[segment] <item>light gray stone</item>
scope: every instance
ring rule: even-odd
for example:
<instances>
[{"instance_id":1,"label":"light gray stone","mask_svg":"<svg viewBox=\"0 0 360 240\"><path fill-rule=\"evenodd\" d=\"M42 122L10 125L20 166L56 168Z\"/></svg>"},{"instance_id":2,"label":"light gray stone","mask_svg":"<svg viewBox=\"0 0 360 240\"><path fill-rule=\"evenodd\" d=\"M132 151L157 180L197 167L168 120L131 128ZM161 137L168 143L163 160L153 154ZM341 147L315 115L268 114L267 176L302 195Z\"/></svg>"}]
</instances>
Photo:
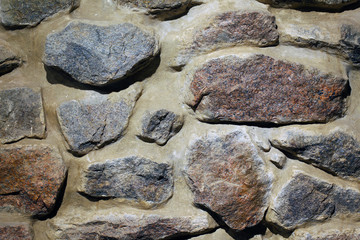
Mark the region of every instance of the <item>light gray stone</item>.
<instances>
[{"instance_id":1,"label":"light gray stone","mask_svg":"<svg viewBox=\"0 0 360 240\"><path fill-rule=\"evenodd\" d=\"M7 42L0 40L0 76L7 73L20 66L22 62L20 58L16 55Z\"/></svg>"}]
</instances>

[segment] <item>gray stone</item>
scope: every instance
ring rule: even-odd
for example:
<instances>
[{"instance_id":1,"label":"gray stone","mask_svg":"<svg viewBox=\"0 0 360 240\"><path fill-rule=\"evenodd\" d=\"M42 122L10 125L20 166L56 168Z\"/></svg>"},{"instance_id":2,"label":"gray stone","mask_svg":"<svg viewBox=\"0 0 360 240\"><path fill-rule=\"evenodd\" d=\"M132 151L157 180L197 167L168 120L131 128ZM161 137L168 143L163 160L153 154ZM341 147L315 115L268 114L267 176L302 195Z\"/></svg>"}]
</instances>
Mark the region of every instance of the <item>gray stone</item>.
<instances>
[{"instance_id":1,"label":"gray stone","mask_svg":"<svg viewBox=\"0 0 360 240\"><path fill-rule=\"evenodd\" d=\"M70 11L75 8L79 6L81 0L45 0L47 1L39 0L0 0L0 12L2 20L2 24L8 27L34 26L41 22L44 19L60 11Z\"/></svg>"},{"instance_id":2,"label":"gray stone","mask_svg":"<svg viewBox=\"0 0 360 240\"><path fill-rule=\"evenodd\" d=\"M49 67L60 69L68 74L75 80L82 83L97 86L101 86L121 80L146 66L152 60L159 50L157 41L154 36L129 23L125 23L107 26L100 26L77 22L71 22L66 28L59 32L47 35L45 48L44 63Z\"/></svg>"},{"instance_id":3,"label":"gray stone","mask_svg":"<svg viewBox=\"0 0 360 240\"><path fill-rule=\"evenodd\" d=\"M303 239L310 240L356 240L360 239L360 230L359 226L353 226L350 224L346 223L345 222L346 226L342 226L339 224L341 226L331 225L326 225L319 227L311 227L310 229L304 228L306 229L300 229L293 232L290 237L289 240L305 240Z\"/></svg>"},{"instance_id":4,"label":"gray stone","mask_svg":"<svg viewBox=\"0 0 360 240\"><path fill-rule=\"evenodd\" d=\"M139 202L143 201L150 204L159 204L164 202L172 196L173 190L173 184L172 169L168 164L162 163L160 164L141 157L132 156L131 157L116 159L104 163L91 164L85 172L85 176L84 193L90 197L99 198L123 198L131 200L135 200Z\"/></svg>"},{"instance_id":5,"label":"gray stone","mask_svg":"<svg viewBox=\"0 0 360 240\"><path fill-rule=\"evenodd\" d=\"M114 93L108 96L95 93L90 97L79 101L74 100L63 103L58 107L57 112L58 120L60 124L62 132L69 146L69 150L76 155L83 155L94 149L100 148L105 145L122 137L124 131L127 127L129 118L137 100L141 94L141 90L137 88L132 88L119 93Z\"/></svg>"},{"instance_id":6,"label":"gray stone","mask_svg":"<svg viewBox=\"0 0 360 240\"><path fill-rule=\"evenodd\" d=\"M360 31L356 29L353 26L345 24L341 26L341 37L340 44L342 51L344 51L347 57L354 65L359 66L360 66Z\"/></svg>"},{"instance_id":7,"label":"gray stone","mask_svg":"<svg viewBox=\"0 0 360 240\"><path fill-rule=\"evenodd\" d=\"M272 179L265 169L263 160L259 155L249 136L246 132L245 128L237 128L226 132L214 132L198 139L194 139L186 154L187 164L185 171L185 175L188 183L195 197L194 204L207 209L216 214L232 229L239 230L256 225L263 219L264 213L268 206L268 200Z\"/></svg>"},{"instance_id":8,"label":"gray stone","mask_svg":"<svg viewBox=\"0 0 360 240\"><path fill-rule=\"evenodd\" d=\"M7 73L20 66L22 62L20 58L16 55L10 47L8 43L0 40L0 76Z\"/></svg>"},{"instance_id":9,"label":"gray stone","mask_svg":"<svg viewBox=\"0 0 360 240\"><path fill-rule=\"evenodd\" d=\"M22 88L14 88L0 91L0 99L1 103L0 108L0 143L8 143L16 141L26 137L35 138L45 138L45 122L42 101L41 93L40 89Z\"/></svg>"},{"instance_id":10,"label":"gray stone","mask_svg":"<svg viewBox=\"0 0 360 240\"><path fill-rule=\"evenodd\" d=\"M174 136L178 132L179 132L183 125L183 120L182 116L177 115L170 111L163 109L150 113L147 113L144 117L142 121L142 133L138 136L145 141L150 142L155 142L160 145L165 145L170 138Z\"/></svg>"},{"instance_id":11,"label":"gray stone","mask_svg":"<svg viewBox=\"0 0 360 240\"><path fill-rule=\"evenodd\" d=\"M346 178L352 177L355 178L360 179L360 143L351 136L343 132L339 131L323 135L316 135L316 133L302 131L299 129L291 131L293 130L286 131L282 134L273 137L270 140L273 146L280 149L285 152L292 155L295 158L312 164L333 174Z\"/></svg>"},{"instance_id":12,"label":"gray stone","mask_svg":"<svg viewBox=\"0 0 360 240\"><path fill-rule=\"evenodd\" d=\"M335 11L340 11L345 7L358 2L358 0L310 0L312 1L306 0L257 0L261 2L269 4L274 7L289 8L301 9L312 8L324 10Z\"/></svg>"},{"instance_id":13,"label":"gray stone","mask_svg":"<svg viewBox=\"0 0 360 240\"><path fill-rule=\"evenodd\" d=\"M282 152L275 148L271 148L271 149L268 154L269 160L277 167L281 169L282 168L283 168L286 163L287 158L286 157Z\"/></svg>"},{"instance_id":14,"label":"gray stone","mask_svg":"<svg viewBox=\"0 0 360 240\"><path fill-rule=\"evenodd\" d=\"M33 238L32 230L28 223L0 223L0 239L13 240L32 240Z\"/></svg>"}]
</instances>

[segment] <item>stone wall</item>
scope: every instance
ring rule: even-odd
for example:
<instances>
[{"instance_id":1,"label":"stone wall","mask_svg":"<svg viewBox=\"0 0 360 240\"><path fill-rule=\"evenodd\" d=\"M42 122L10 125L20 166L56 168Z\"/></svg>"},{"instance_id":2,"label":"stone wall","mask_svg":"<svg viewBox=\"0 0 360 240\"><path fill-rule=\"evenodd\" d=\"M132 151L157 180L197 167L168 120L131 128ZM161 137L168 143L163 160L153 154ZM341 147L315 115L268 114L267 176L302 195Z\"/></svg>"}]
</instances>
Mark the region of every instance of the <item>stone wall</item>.
<instances>
[{"instance_id":1,"label":"stone wall","mask_svg":"<svg viewBox=\"0 0 360 240\"><path fill-rule=\"evenodd\" d=\"M247 0L152 0L148 1L106 0L1 0L0 61L0 239L89 239L217 239L274 239L311 240L360 239L360 9L358 0L265 1Z\"/></svg>"}]
</instances>

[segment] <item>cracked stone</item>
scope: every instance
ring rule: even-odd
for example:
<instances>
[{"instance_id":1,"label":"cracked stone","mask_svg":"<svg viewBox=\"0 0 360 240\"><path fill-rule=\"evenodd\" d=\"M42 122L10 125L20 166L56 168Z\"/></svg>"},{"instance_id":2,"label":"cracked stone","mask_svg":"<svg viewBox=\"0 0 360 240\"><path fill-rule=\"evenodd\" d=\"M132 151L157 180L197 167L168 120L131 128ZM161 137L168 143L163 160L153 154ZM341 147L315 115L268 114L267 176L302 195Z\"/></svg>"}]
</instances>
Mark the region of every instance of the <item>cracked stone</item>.
<instances>
[{"instance_id":1,"label":"cracked stone","mask_svg":"<svg viewBox=\"0 0 360 240\"><path fill-rule=\"evenodd\" d=\"M0 14L3 26L12 27L34 26L39 23L44 19L61 11L70 11L79 6L81 0L49 0L45 1L41 0L29 0L25 1L19 0L0 0Z\"/></svg>"},{"instance_id":2,"label":"cracked stone","mask_svg":"<svg viewBox=\"0 0 360 240\"><path fill-rule=\"evenodd\" d=\"M172 196L173 190L173 179L171 166L165 163L157 163L141 157L132 156L130 157L117 159L101 163L93 164L89 166L84 175L85 181L82 192L89 196L97 198L124 198L130 200L135 200L139 202L145 202L148 204L159 204L165 202Z\"/></svg>"},{"instance_id":3,"label":"cracked stone","mask_svg":"<svg viewBox=\"0 0 360 240\"><path fill-rule=\"evenodd\" d=\"M192 107L200 120L209 122L260 123L274 123L278 124L301 123L326 122L343 116L346 106L344 99L348 93L348 80L325 73L323 73L316 69L307 69L302 65L275 59L271 57L257 54L247 58L242 58L232 55L213 59L198 68L190 81L189 90L186 101L188 105Z\"/></svg>"},{"instance_id":4,"label":"cracked stone","mask_svg":"<svg viewBox=\"0 0 360 240\"><path fill-rule=\"evenodd\" d=\"M29 225L30 224L22 223L0 223L0 239L13 240L32 240L33 238L32 231Z\"/></svg>"},{"instance_id":5,"label":"cracked stone","mask_svg":"<svg viewBox=\"0 0 360 240\"><path fill-rule=\"evenodd\" d=\"M240 127L225 133L213 132L204 137L193 140L186 154L187 158L187 165L185 169L185 174L188 183L194 195L194 204L209 210L217 215L232 229L239 230L256 225L263 219L264 213L268 206L268 201L269 193L272 183L272 177L265 170L263 159L259 156L257 151L245 129Z\"/></svg>"},{"instance_id":6,"label":"cracked stone","mask_svg":"<svg viewBox=\"0 0 360 240\"><path fill-rule=\"evenodd\" d=\"M48 145L24 145L20 146L0 147L0 209L12 212L14 211L32 215L42 215L50 213L54 207L58 195L66 174L66 168L63 162L62 158L57 149Z\"/></svg>"},{"instance_id":7,"label":"cracked stone","mask_svg":"<svg viewBox=\"0 0 360 240\"><path fill-rule=\"evenodd\" d=\"M357 0L314 0L310 1L306 0L259 0L257 1L264 3L269 4L273 7L282 8L306 9L309 8L330 11L340 11L344 9L346 7L350 5L354 4L358 2Z\"/></svg>"},{"instance_id":8,"label":"cracked stone","mask_svg":"<svg viewBox=\"0 0 360 240\"><path fill-rule=\"evenodd\" d=\"M57 112L58 119L63 134L69 146L69 150L76 155L83 155L95 149L101 148L105 145L115 141L122 137L126 128L136 102L141 93L141 89L137 86L131 86L130 88L119 93L113 93L108 96L97 93L93 93L90 97L80 100L74 100L63 103L58 107Z\"/></svg>"},{"instance_id":9,"label":"cracked stone","mask_svg":"<svg viewBox=\"0 0 360 240\"><path fill-rule=\"evenodd\" d=\"M165 109L163 109L150 113L149 112L143 117L142 124L142 133L138 136L143 140L149 142L155 142L159 145L165 145L170 138L174 136L178 132L179 132L183 125L183 117Z\"/></svg>"},{"instance_id":10,"label":"cracked stone","mask_svg":"<svg viewBox=\"0 0 360 240\"><path fill-rule=\"evenodd\" d=\"M159 50L157 41L153 35L144 31L132 24L126 23L108 26L100 26L77 22L71 22L66 28L59 32L48 35L45 47L44 64L49 67L60 69L70 75L74 80L84 84L96 86L102 86L117 82L146 67L157 54Z\"/></svg>"},{"instance_id":11,"label":"cracked stone","mask_svg":"<svg viewBox=\"0 0 360 240\"><path fill-rule=\"evenodd\" d=\"M4 41L1 41L0 39L0 76L2 75L10 72L14 69L20 66L22 62L21 60L14 52L10 47L10 44Z\"/></svg>"},{"instance_id":12,"label":"cracked stone","mask_svg":"<svg viewBox=\"0 0 360 240\"><path fill-rule=\"evenodd\" d=\"M2 104L0 106L0 143L8 143L20 140L26 137L33 138L45 138L45 123L42 100L40 89L22 88L14 88L0 91L0 100Z\"/></svg>"}]
</instances>

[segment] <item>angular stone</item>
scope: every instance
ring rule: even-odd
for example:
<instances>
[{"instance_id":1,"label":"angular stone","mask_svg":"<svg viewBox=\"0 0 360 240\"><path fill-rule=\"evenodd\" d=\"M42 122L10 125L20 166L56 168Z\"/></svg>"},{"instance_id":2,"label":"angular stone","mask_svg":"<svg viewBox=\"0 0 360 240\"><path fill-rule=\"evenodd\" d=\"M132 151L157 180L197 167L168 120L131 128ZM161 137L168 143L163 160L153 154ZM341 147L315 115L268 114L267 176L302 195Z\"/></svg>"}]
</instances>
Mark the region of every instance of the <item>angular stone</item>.
<instances>
[{"instance_id":1,"label":"angular stone","mask_svg":"<svg viewBox=\"0 0 360 240\"><path fill-rule=\"evenodd\" d=\"M334 217L354 215L360 216L360 194L359 190L348 188L344 188L317 178L311 176L306 173L299 171L295 171L292 177L282 188L275 198L270 208L266 217L267 221L272 222L285 229L292 230L305 224L318 221L322 221L329 218Z\"/></svg>"},{"instance_id":2,"label":"angular stone","mask_svg":"<svg viewBox=\"0 0 360 240\"><path fill-rule=\"evenodd\" d=\"M174 136L178 132L179 132L183 125L183 120L182 116L177 115L170 111L163 109L150 113L148 112L144 117L142 121L142 133L138 136L143 140L149 142L155 142L159 145L165 145L170 138Z\"/></svg>"},{"instance_id":3,"label":"angular stone","mask_svg":"<svg viewBox=\"0 0 360 240\"><path fill-rule=\"evenodd\" d=\"M245 59L232 55L213 59L197 69L190 84L187 102L196 112L198 118L204 121L215 122L221 121L238 123L249 122L259 123L263 122L280 124L318 122L326 122L342 116L345 109L344 99L348 90L347 80L320 72L316 69L308 70L302 65L274 59L268 56L256 55L246 58Z\"/></svg>"},{"instance_id":4,"label":"angular stone","mask_svg":"<svg viewBox=\"0 0 360 240\"><path fill-rule=\"evenodd\" d=\"M16 55L10 47L8 43L0 40L0 76L7 73L20 66L22 62L20 58Z\"/></svg>"},{"instance_id":5,"label":"angular stone","mask_svg":"<svg viewBox=\"0 0 360 240\"><path fill-rule=\"evenodd\" d=\"M128 214L119 215L115 214L100 216L96 214L82 224L72 222L72 223L61 224L55 225L56 230L56 239L62 240L79 239L102 239L125 240L141 239L152 240L157 240L170 239L181 236L187 237L194 234L198 234L210 231L216 227L215 225L207 216L203 215L191 217L184 216L180 217L169 217L152 214L144 214L140 216L136 215Z\"/></svg>"},{"instance_id":6,"label":"angular stone","mask_svg":"<svg viewBox=\"0 0 360 240\"><path fill-rule=\"evenodd\" d=\"M249 136L246 132L245 128L238 128L225 133L210 133L205 137L201 137L193 141L187 153L187 165L185 170L185 174L189 185L194 195L194 201L195 205L203 207L215 213L232 229L239 230L256 225L263 219L264 213L267 208L269 193L272 182L270 175L265 172L264 161L259 155Z\"/></svg>"},{"instance_id":7,"label":"angular stone","mask_svg":"<svg viewBox=\"0 0 360 240\"><path fill-rule=\"evenodd\" d=\"M327 230L322 228L320 229L301 229L297 230L291 235L289 239L292 240L300 240L304 239L309 240L355 240L360 239L360 230L354 226L354 228L345 227L339 228L334 228L334 226L328 226Z\"/></svg>"},{"instance_id":8,"label":"angular stone","mask_svg":"<svg viewBox=\"0 0 360 240\"><path fill-rule=\"evenodd\" d=\"M4 209L7 211L15 211L27 214L36 215L48 214L53 208L66 174L66 168L63 162L62 158L57 149L47 145L26 145L22 146L0 147L0 209Z\"/></svg>"},{"instance_id":9,"label":"angular stone","mask_svg":"<svg viewBox=\"0 0 360 240\"><path fill-rule=\"evenodd\" d=\"M66 10L69 11L79 6L81 0L49 0L45 1L41 0L29 0L25 1L19 0L1 0L0 5L0 12L2 20L2 25L9 27L34 26L41 22L44 19L58 12Z\"/></svg>"},{"instance_id":10,"label":"angular stone","mask_svg":"<svg viewBox=\"0 0 360 240\"><path fill-rule=\"evenodd\" d=\"M290 154L295 158L310 163L315 166L342 177L347 178L352 177L360 179L360 143L351 136L339 130L331 133L322 135L310 132L303 131L300 129L291 130L285 131L281 134L275 136L270 139L273 146L282 150Z\"/></svg>"},{"instance_id":11,"label":"angular stone","mask_svg":"<svg viewBox=\"0 0 360 240\"><path fill-rule=\"evenodd\" d=\"M0 108L0 143L7 143L16 141L26 137L35 138L45 138L45 122L42 101L41 93L40 89L22 88L14 88L0 91L0 99L1 103Z\"/></svg>"},{"instance_id":12,"label":"angular stone","mask_svg":"<svg viewBox=\"0 0 360 240\"><path fill-rule=\"evenodd\" d=\"M69 146L69 150L74 154L78 155L82 155L86 154L92 150L100 148L109 143L117 140L122 137L124 132L127 127L129 119L131 115L137 99L140 98L141 90L136 87L132 88L119 93L113 93L108 96L94 93L88 98L78 101L74 100L63 103L58 107L57 112L58 120L60 124L62 132Z\"/></svg>"},{"instance_id":13,"label":"angular stone","mask_svg":"<svg viewBox=\"0 0 360 240\"><path fill-rule=\"evenodd\" d=\"M257 0L260 2L264 3L269 4L274 7L287 8L301 9L312 8L323 10L336 11L340 11L345 7L358 2L358 0L314 0L310 1L306 0Z\"/></svg>"},{"instance_id":14,"label":"angular stone","mask_svg":"<svg viewBox=\"0 0 360 240\"><path fill-rule=\"evenodd\" d=\"M32 232L29 225L25 223L0 223L0 239L13 240L32 240L33 238Z\"/></svg>"},{"instance_id":15,"label":"angular stone","mask_svg":"<svg viewBox=\"0 0 360 240\"><path fill-rule=\"evenodd\" d=\"M340 44L342 51L344 51L347 57L354 65L359 66L360 66L360 29L354 29L356 28L350 25L345 24L341 26L341 37Z\"/></svg>"},{"instance_id":16,"label":"angular stone","mask_svg":"<svg viewBox=\"0 0 360 240\"><path fill-rule=\"evenodd\" d=\"M152 60L159 50L157 41L152 35L129 23L120 24L108 26L100 26L77 22L71 22L66 28L59 32L47 35L45 48L44 63L49 67L57 68L67 73L76 81L86 84L97 86L101 86L119 81L134 73L142 69Z\"/></svg>"},{"instance_id":17,"label":"angular stone","mask_svg":"<svg viewBox=\"0 0 360 240\"><path fill-rule=\"evenodd\" d=\"M97 198L123 198L140 202L144 201L149 204L159 204L164 202L172 196L173 190L173 182L172 169L168 164L162 163L160 164L141 157L132 156L131 157L116 159L104 163L91 164L85 172L84 190L82 190L86 195Z\"/></svg>"}]
</instances>

